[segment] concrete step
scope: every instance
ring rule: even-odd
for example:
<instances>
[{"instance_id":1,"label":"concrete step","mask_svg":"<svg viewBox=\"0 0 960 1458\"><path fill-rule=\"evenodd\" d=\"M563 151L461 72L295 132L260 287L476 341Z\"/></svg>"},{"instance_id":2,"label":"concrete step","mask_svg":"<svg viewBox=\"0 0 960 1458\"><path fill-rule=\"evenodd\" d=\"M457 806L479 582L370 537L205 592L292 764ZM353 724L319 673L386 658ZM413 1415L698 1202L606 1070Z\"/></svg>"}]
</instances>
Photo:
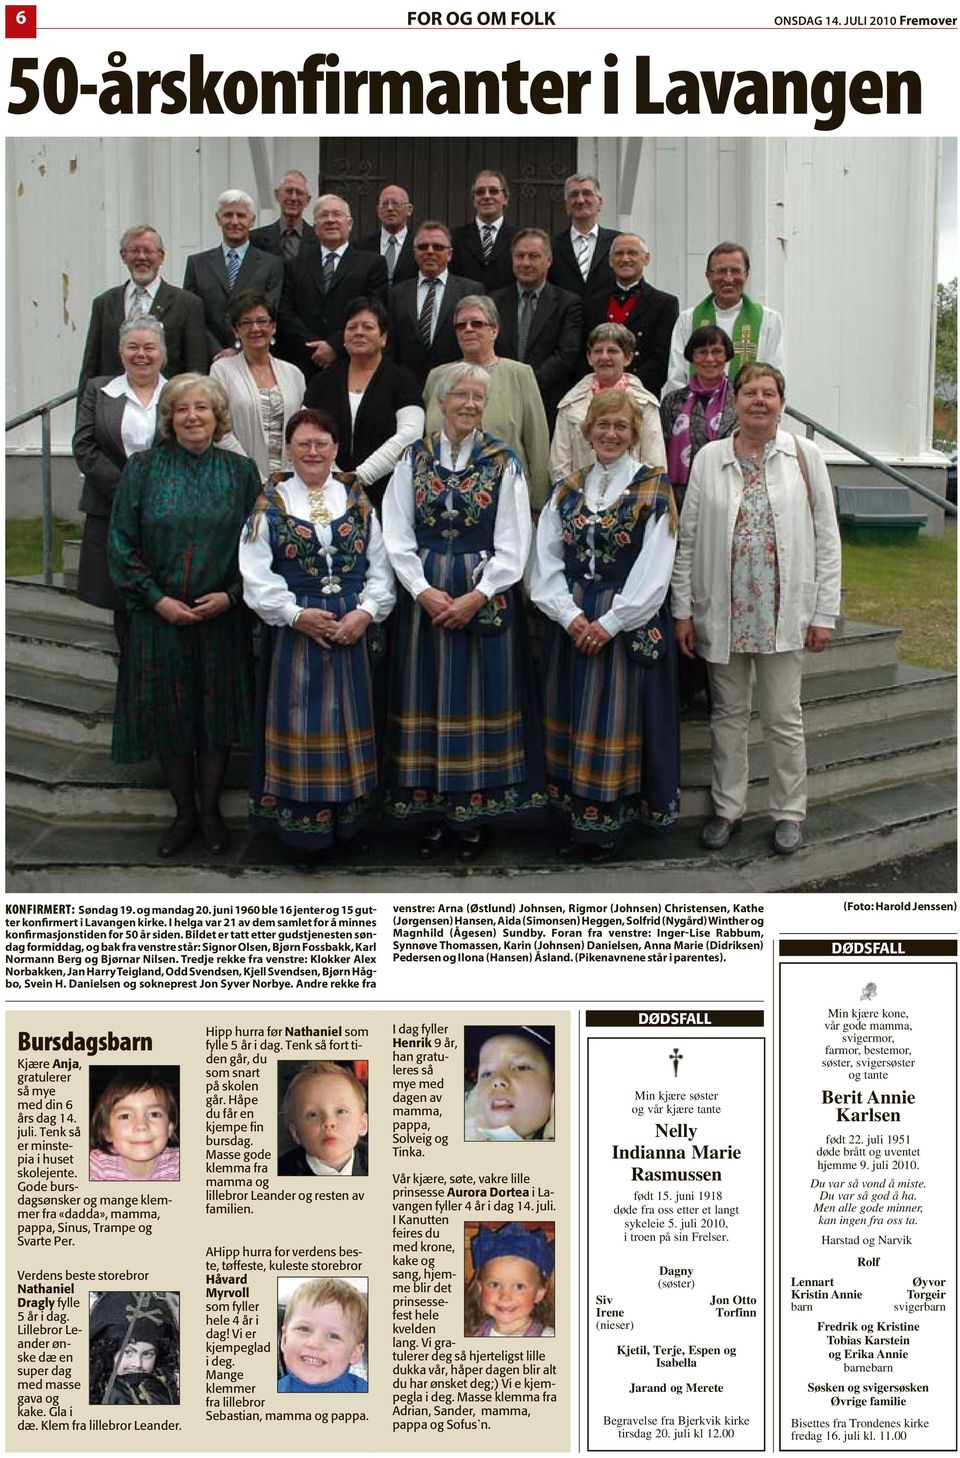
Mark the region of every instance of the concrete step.
<instances>
[{"instance_id":1,"label":"concrete step","mask_svg":"<svg viewBox=\"0 0 960 1458\"><path fill-rule=\"evenodd\" d=\"M858 724L870 724L952 707L956 699L956 678L949 673L895 664L837 674L814 675L802 681L806 733L811 735ZM108 747L111 741L114 687L95 680L68 678L10 664L6 676L6 723L20 734L76 745ZM704 703L682 721L683 753L709 748L709 726ZM751 743L760 743L761 730L756 713L751 722Z\"/></svg>"},{"instance_id":2,"label":"concrete step","mask_svg":"<svg viewBox=\"0 0 960 1458\"><path fill-rule=\"evenodd\" d=\"M895 663L840 673L804 676L801 691L807 737L856 725L874 724L934 711L951 709L956 704L957 684L955 675L945 671L924 669ZM709 749L709 720L706 705L701 697L693 711L682 719L681 733L683 754ZM758 715L754 711L750 727L750 744L759 744L763 737Z\"/></svg>"},{"instance_id":3,"label":"concrete step","mask_svg":"<svg viewBox=\"0 0 960 1458\"><path fill-rule=\"evenodd\" d=\"M45 585L40 576L6 578L6 611L41 616L48 618L66 618L111 627L113 613L84 603L77 598L68 573L55 573L53 585Z\"/></svg>"},{"instance_id":4,"label":"concrete step","mask_svg":"<svg viewBox=\"0 0 960 1458\"><path fill-rule=\"evenodd\" d=\"M162 822L169 819L171 803L156 759L132 764L113 764L107 747L77 743L70 747L9 731L6 740L7 805L10 809L57 820L62 826L70 822ZM231 757L222 804L224 817L244 825L248 811L249 755L237 752Z\"/></svg>"},{"instance_id":5,"label":"concrete step","mask_svg":"<svg viewBox=\"0 0 960 1458\"><path fill-rule=\"evenodd\" d=\"M53 617L8 610L6 614L6 659L8 664L90 682L109 685L116 682L117 643L111 626L74 617Z\"/></svg>"},{"instance_id":6,"label":"concrete step","mask_svg":"<svg viewBox=\"0 0 960 1458\"><path fill-rule=\"evenodd\" d=\"M551 829L497 835L483 860L468 868L449 863L423 865L416 859L414 839L391 833L375 837L367 857L343 850L326 866L307 873L287 865L273 836L238 829L226 854L211 858L195 840L172 865L156 857L158 826L53 824L12 810L8 812L8 892L142 892L147 886L156 893L271 892L385 893L400 894L467 892L581 893L722 892L739 893L802 890L812 883L950 844L956 840L956 785L953 773L921 778L906 785L863 792L810 807L803 848L789 858L772 854L768 818L750 819L722 853L706 853L699 845L697 824L682 825L669 837L629 835L616 862L572 868L558 856Z\"/></svg>"},{"instance_id":7,"label":"concrete step","mask_svg":"<svg viewBox=\"0 0 960 1458\"><path fill-rule=\"evenodd\" d=\"M879 625L846 621L831 639L825 652L817 654L804 654L803 675L808 677L873 668L897 662L900 630Z\"/></svg>"},{"instance_id":8,"label":"concrete step","mask_svg":"<svg viewBox=\"0 0 960 1458\"><path fill-rule=\"evenodd\" d=\"M169 815L169 802L156 761L116 766L103 745L65 744L40 740L8 730L6 757L8 807L37 815L56 816L60 821L145 820L164 821ZM808 791L811 803L946 771L955 767L956 721L952 710L942 710L808 736ZM682 818L699 820L710 813L710 756L705 749L683 754ZM750 752L749 812L761 813L767 806L767 758L763 745L753 745ZM246 814L245 788L248 758L235 754L229 772L225 814L242 821Z\"/></svg>"},{"instance_id":9,"label":"concrete step","mask_svg":"<svg viewBox=\"0 0 960 1458\"><path fill-rule=\"evenodd\" d=\"M910 780L956 770L956 715L954 710L941 710L906 718L807 735L808 795L812 804L874 788L902 784ZM710 787L711 767L709 752L685 753L682 763L682 817L703 818L711 813ZM768 762L764 745L750 745L747 813L763 813L768 803Z\"/></svg>"},{"instance_id":10,"label":"concrete step","mask_svg":"<svg viewBox=\"0 0 960 1458\"><path fill-rule=\"evenodd\" d=\"M62 677L8 664L5 678L7 727L22 735L37 737L70 745L109 746L111 739L115 687L93 680Z\"/></svg>"},{"instance_id":11,"label":"concrete step","mask_svg":"<svg viewBox=\"0 0 960 1458\"><path fill-rule=\"evenodd\" d=\"M36 578L7 579L6 593L7 632L14 637L14 645L8 644L8 661L57 673L70 672L69 648L78 648L76 674L91 679L90 659L79 652L93 646L108 653L115 664L116 650L111 613L80 603L59 573L52 588ZM812 677L896 664L900 630L867 623L845 622L824 653L804 655L804 676ZM108 664L103 670L103 682L115 681L114 667ZM16 646L22 638L31 645L26 654ZM40 658L39 649L48 641L49 647ZM47 653L56 654L56 662L47 662ZM71 625L68 632L59 631L63 623ZM82 624L95 631L83 633Z\"/></svg>"}]
</instances>

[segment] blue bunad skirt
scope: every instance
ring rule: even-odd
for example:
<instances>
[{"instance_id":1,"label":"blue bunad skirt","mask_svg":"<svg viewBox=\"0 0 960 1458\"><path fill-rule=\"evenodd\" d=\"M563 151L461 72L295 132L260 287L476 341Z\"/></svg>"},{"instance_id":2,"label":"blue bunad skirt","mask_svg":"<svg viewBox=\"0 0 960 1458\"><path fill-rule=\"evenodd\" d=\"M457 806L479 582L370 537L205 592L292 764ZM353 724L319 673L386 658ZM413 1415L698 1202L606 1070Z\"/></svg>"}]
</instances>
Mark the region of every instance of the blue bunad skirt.
<instances>
[{"instance_id":1,"label":"blue bunad skirt","mask_svg":"<svg viewBox=\"0 0 960 1458\"><path fill-rule=\"evenodd\" d=\"M252 768L251 817L254 824L270 827L284 843L319 852L351 838L379 809L371 662L381 635L372 628L354 645L331 644L328 651L291 627L264 628L258 679L257 730ZM274 500L265 510L259 530L269 530L274 570L285 579L301 607L327 610L341 617L357 606L365 580L371 507L360 488L353 488L344 515L330 523L333 540L329 553L320 546L311 523L285 514Z\"/></svg>"},{"instance_id":2,"label":"blue bunad skirt","mask_svg":"<svg viewBox=\"0 0 960 1458\"><path fill-rule=\"evenodd\" d=\"M567 632L552 622L544 657L544 733L548 793L551 806L565 814L571 839L609 849L631 823L659 831L671 829L679 813L680 761L676 647L670 610L666 601L652 620L637 631L617 634L601 653L589 657L577 651ZM565 568L569 591L590 622L606 613L641 552L647 520L673 508L668 484L658 473L644 467L626 492L603 515L589 513L582 491L583 476L577 472L554 490L563 529Z\"/></svg>"},{"instance_id":3,"label":"blue bunad skirt","mask_svg":"<svg viewBox=\"0 0 960 1458\"><path fill-rule=\"evenodd\" d=\"M541 812L546 807L534 677L531 668L518 586L493 597L466 629L439 629L410 595L402 592L395 615L384 765L385 811L391 818L420 828L442 823L463 832ZM439 464L438 434L412 447L415 529L419 555L428 584L457 597L473 589L493 549L500 480L513 455L504 444L480 433L466 468L453 472Z\"/></svg>"}]
</instances>

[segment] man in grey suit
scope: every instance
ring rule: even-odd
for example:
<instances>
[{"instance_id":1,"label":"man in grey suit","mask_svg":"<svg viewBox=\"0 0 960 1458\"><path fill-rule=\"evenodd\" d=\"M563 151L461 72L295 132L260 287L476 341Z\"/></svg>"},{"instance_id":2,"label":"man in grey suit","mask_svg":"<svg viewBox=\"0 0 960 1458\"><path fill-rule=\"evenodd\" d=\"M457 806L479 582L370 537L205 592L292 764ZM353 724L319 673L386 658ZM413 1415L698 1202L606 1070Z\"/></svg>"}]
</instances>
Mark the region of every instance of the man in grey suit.
<instances>
[{"instance_id":1,"label":"man in grey suit","mask_svg":"<svg viewBox=\"0 0 960 1458\"><path fill-rule=\"evenodd\" d=\"M281 215L275 222L252 229L250 233L251 244L288 262L298 257L301 251L315 248L316 240L311 223L303 215L310 202L309 184L305 175L297 169L291 169L284 173L273 194Z\"/></svg>"},{"instance_id":2,"label":"man in grey suit","mask_svg":"<svg viewBox=\"0 0 960 1458\"><path fill-rule=\"evenodd\" d=\"M242 191L231 189L222 193L217 203L216 218L222 234L222 245L188 257L184 277L184 289L196 294L203 304L208 342L211 358L234 353L235 337L229 318L229 306L234 296L244 290L252 290L264 294L274 307L278 307L283 281L283 264L281 259L250 245L250 233L257 214L251 197Z\"/></svg>"},{"instance_id":3,"label":"man in grey suit","mask_svg":"<svg viewBox=\"0 0 960 1458\"><path fill-rule=\"evenodd\" d=\"M546 278L552 259L549 236L540 228L522 228L514 236L512 248L514 283L492 295L500 316L500 330L497 340L497 353L527 363L534 371L551 432L555 424L558 402L583 370L583 313L580 298L549 283Z\"/></svg>"},{"instance_id":4,"label":"man in grey suit","mask_svg":"<svg viewBox=\"0 0 960 1458\"><path fill-rule=\"evenodd\" d=\"M455 304L466 295L486 292L478 280L456 276L448 271L453 246L449 229L441 222L426 219L417 229L413 246L418 269L417 277L395 285L390 291L388 302L390 325L389 341L396 362L410 370L422 384L434 366L459 360L461 355L454 327Z\"/></svg>"},{"instance_id":5,"label":"man in grey suit","mask_svg":"<svg viewBox=\"0 0 960 1458\"><path fill-rule=\"evenodd\" d=\"M389 283L393 285L418 275L413 253L413 232L410 223L413 208L406 190L393 183L382 189L378 199L377 214L381 226L379 231L362 240L360 247L367 251L380 253L387 266Z\"/></svg>"},{"instance_id":6,"label":"man in grey suit","mask_svg":"<svg viewBox=\"0 0 960 1458\"><path fill-rule=\"evenodd\" d=\"M603 207L603 198L598 179L590 175L573 174L564 181L565 208L571 226L554 235L552 242L553 258L549 276L550 282L581 297L602 287L614 288L614 276L608 262L608 254L614 238L618 236L616 230L601 227L598 220Z\"/></svg>"},{"instance_id":7,"label":"man in grey suit","mask_svg":"<svg viewBox=\"0 0 960 1458\"><path fill-rule=\"evenodd\" d=\"M314 229L319 246L286 266L280 314L281 356L296 364L309 380L319 369L327 369L342 352L342 331L348 305L358 297L372 297L384 302L387 290L387 267L381 255L354 247L348 239L354 222L346 200L334 193L319 197L314 208Z\"/></svg>"},{"instance_id":8,"label":"man in grey suit","mask_svg":"<svg viewBox=\"0 0 960 1458\"><path fill-rule=\"evenodd\" d=\"M82 400L86 384L92 377L103 375L112 378L123 372L118 346L119 328L129 316L151 314L162 323L167 356L166 370L168 377L186 371L207 372L209 357L202 304L193 294L172 286L159 277L165 253L162 237L150 224L135 224L126 229L120 240L120 255L130 274L129 282L107 290L94 298L84 350L79 381L79 399Z\"/></svg>"}]
</instances>

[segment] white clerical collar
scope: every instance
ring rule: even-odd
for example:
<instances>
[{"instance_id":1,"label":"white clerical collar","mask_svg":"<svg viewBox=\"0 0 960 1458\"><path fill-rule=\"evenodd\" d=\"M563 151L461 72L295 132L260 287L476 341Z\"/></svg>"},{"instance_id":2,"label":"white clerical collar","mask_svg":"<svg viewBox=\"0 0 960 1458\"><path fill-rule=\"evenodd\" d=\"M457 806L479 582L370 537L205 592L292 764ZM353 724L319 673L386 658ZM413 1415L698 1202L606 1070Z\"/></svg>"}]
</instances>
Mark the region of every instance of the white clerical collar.
<instances>
[{"instance_id":1,"label":"white clerical collar","mask_svg":"<svg viewBox=\"0 0 960 1458\"><path fill-rule=\"evenodd\" d=\"M720 307L714 295L713 299L715 314L718 318L722 316L727 317L734 316L738 314L742 306L742 295L732 306Z\"/></svg>"}]
</instances>

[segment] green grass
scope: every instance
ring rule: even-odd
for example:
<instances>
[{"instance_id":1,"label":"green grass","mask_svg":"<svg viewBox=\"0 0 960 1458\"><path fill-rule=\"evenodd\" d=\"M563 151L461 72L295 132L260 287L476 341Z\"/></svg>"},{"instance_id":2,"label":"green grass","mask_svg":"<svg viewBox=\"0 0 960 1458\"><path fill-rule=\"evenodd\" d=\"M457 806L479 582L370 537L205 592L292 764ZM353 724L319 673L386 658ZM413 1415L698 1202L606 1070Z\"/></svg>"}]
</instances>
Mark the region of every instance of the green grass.
<instances>
[{"instance_id":1,"label":"green grass","mask_svg":"<svg viewBox=\"0 0 960 1458\"><path fill-rule=\"evenodd\" d=\"M19 576L39 574L43 569L42 521L38 519L7 519L5 524L6 534L6 549L5 564L7 576ZM82 533L82 523L54 518L54 571L60 571L62 567L62 542L64 538L79 538Z\"/></svg>"},{"instance_id":2,"label":"green grass","mask_svg":"<svg viewBox=\"0 0 960 1458\"><path fill-rule=\"evenodd\" d=\"M843 544L842 580L846 591L844 612L847 619L898 627L902 630L899 653L901 661L919 666L955 671L957 666L957 530L950 525L939 539L923 536L907 546L890 546Z\"/></svg>"}]
</instances>

